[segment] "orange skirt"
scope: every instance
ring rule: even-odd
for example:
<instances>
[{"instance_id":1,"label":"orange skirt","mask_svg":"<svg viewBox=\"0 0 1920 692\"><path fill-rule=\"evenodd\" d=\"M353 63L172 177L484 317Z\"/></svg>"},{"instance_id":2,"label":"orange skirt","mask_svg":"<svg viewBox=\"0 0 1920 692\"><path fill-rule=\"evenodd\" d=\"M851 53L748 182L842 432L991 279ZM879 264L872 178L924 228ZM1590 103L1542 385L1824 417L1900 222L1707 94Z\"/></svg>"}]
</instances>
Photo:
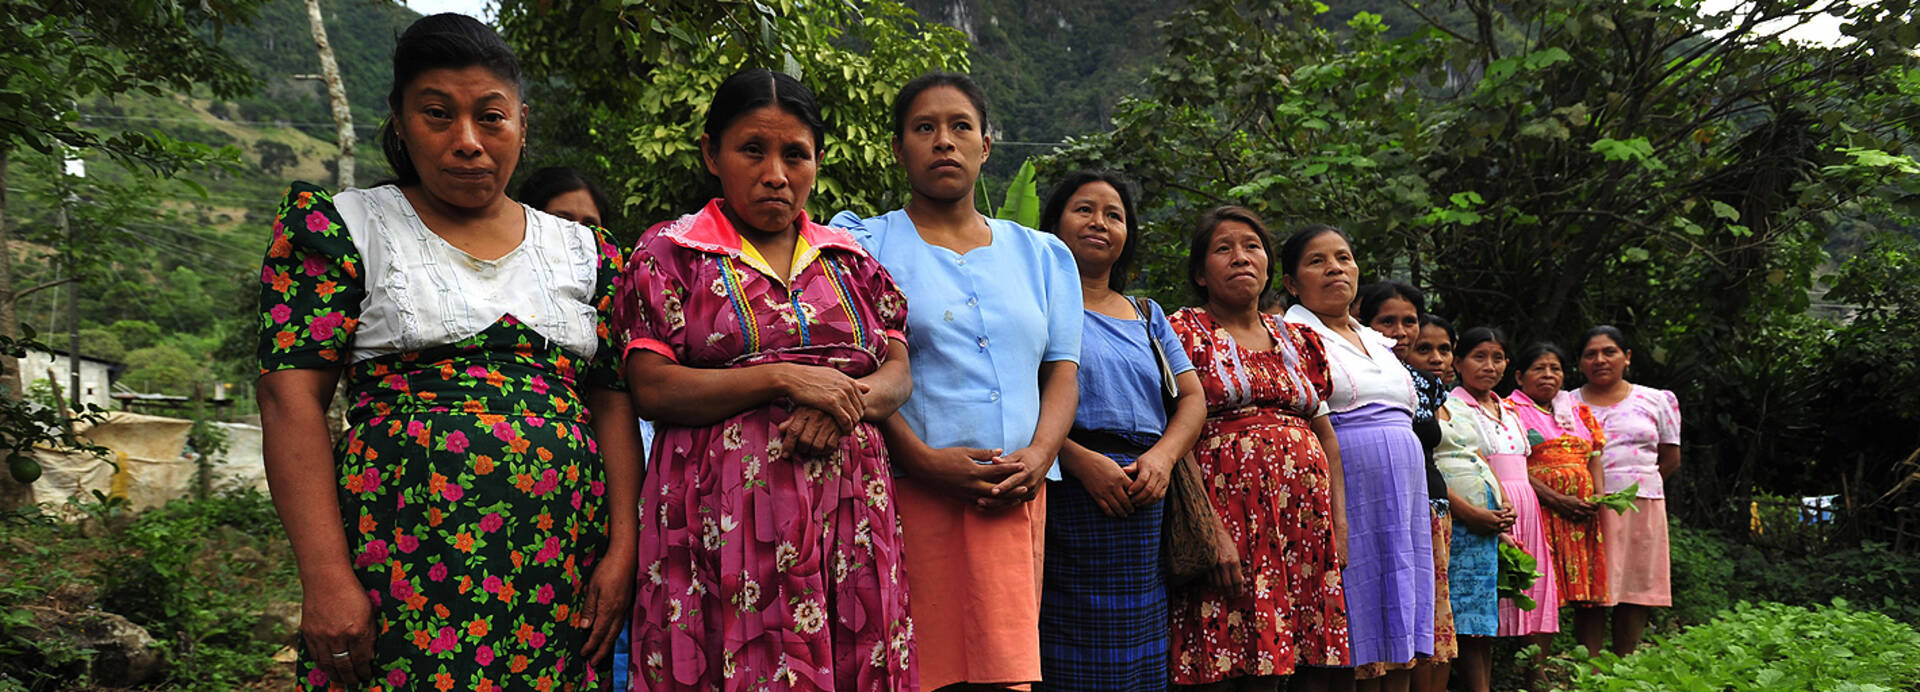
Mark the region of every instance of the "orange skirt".
<instances>
[{"instance_id":1,"label":"orange skirt","mask_svg":"<svg viewBox=\"0 0 1920 692\"><path fill-rule=\"evenodd\" d=\"M897 479L896 492L905 548L904 562L909 589L909 606L922 689L931 690L958 683L1018 686L1040 681L1039 612L1046 510L1044 485L1034 500L1006 510L983 512L967 502L922 485L909 476Z\"/></svg>"},{"instance_id":2,"label":"orange skirt","mask_svg":"<svg viewBox=\"0 0 1920 692\"><path fill-rule=\"evenodd\" d=\"M1610 599L1607 561L1599 517L1581 522L1565 517L1543 506L1541 510L1552 555L1561 604L1592 606L1606 604ZM1570 437L1535 445L1528 459L1529 475L1554 491L1578 498L1587 498L1596 494L1596 484L1586 465L1585 445L1581 444L1570 451L1555 444L1563 440L1578 439ZM1599 514L1611 514L1610 510L1603 510Z\"/></svg>"}]
</instances>

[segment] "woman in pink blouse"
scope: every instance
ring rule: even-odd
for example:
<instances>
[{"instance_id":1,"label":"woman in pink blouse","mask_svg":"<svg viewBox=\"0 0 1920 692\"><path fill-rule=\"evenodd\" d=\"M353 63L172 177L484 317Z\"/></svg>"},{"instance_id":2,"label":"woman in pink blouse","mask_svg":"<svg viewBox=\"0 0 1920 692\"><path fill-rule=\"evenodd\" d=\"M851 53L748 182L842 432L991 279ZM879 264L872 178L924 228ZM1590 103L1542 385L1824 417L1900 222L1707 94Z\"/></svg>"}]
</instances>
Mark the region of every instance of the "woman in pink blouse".
<instances>
[{"instance_id":1,"label":"woman in pink blouse","mask_svg":"<svg viewBox=\"0 0 1920 692\"><path fill-rule=\"evenodd\" d=\"M1634 513L1600 512L1600 520L1614 611L1612 651L1623 656L1637 648L1652 607L1670 607L1669 552L1663 481L1680 467L1680 414L1674 393L1630 383L1623 377L1633 355L1624 334L1613 326L1598 326L1588 331L1582 341L1578 364L1587 381L1573 396L1590 407L1609 443L1603 448L1604 493L1618 492L1638 482Z\"/></svg>"}]
</instances>

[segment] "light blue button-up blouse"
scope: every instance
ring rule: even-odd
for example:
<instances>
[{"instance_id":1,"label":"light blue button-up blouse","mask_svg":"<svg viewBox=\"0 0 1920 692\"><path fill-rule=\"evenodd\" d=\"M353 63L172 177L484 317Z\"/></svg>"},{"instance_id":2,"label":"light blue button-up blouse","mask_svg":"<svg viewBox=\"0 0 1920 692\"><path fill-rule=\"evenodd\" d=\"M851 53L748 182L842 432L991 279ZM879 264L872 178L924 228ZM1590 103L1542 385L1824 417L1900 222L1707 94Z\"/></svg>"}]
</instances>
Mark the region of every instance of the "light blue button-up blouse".
<instances>
[{"instance_id":1,"label":"light blue button-up blouse","mask_svg":"<svg viewBox=\"0 0 1920 692\"><path fill-rule=\"evenodd\" d=\"M848 230L889 272L908 300L908 339L914 391L899 412L929 447L999 448L1009 452L1031 445L1040 412L1039 366L1044 362L1080 360L1083 308L1076 266L1067 246L1057 238L1004 220L990 219L991 243L962 254L925 242L903 209L866 219L842 211L829 223ZM1057 463L1048 477L1060 479Z\"/></svg>"}]
</instances>

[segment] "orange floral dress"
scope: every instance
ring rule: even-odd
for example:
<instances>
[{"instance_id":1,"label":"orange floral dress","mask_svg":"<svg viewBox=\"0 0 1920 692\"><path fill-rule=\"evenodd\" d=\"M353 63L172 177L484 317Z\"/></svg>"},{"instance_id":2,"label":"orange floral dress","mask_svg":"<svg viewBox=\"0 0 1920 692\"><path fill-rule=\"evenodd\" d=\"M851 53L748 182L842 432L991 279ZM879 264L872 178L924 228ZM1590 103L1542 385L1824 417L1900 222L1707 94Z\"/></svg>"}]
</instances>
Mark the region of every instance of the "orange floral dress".
<instances>
[{"instance_id":1,"label":"orange floral dress","mask_svg":"<svg viewBox=\"0 0 1920 692\"><path fill-rule=\"evenodd\" d=\"M1605 444L1605 434L1587 406L1563 392L1555 398L1552 413L1540 409L1526 393L1516 390L1510 397L1526 430L1530 448L1527 460L1529 475L1557 492L1584 499L1599 494L1587 463ZM1544 508L1542 512L1557 575L1561 603L1596 605L1608 602L1609 591L1601 531L1597 518L1579 522Z\"/></svg>"},{"instance_id":2,"label":"orange floral dress","mask_svg":"<svg viewBox=\"0 0 1920 692\"><path fill-rule=\"evenodd\" d=\"M1264 317L1276 348L1265 352L1244 349L1201 308L1185 308L1168 318L1200 377L1210 413L1193 453L1215 508L1235 542L1248 578L1245 594L1227 595L1199 582L1169 589L1172 681L1176 684L1205 684L1238 677L1290 675L1297 666L1343 666L1350 658L1344 589L1332 539L1331 484L1327 460L1307 421L1325 411L1322 402L1330 389L1328 367L1318 336L1309 329Z\"/></svg>"}]
</instances>

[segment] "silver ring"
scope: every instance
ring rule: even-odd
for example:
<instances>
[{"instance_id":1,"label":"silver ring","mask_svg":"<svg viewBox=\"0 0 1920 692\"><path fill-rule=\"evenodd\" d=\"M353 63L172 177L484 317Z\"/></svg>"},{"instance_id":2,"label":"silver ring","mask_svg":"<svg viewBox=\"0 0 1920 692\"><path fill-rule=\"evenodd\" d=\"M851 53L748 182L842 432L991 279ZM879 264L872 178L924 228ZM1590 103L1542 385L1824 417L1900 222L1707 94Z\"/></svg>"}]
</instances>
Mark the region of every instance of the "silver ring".
<instances>
[{"instance_id":1,"label":"silver ring","mask_svg":"<svg viewBox=\"0 0 1920 692\"><path fill-rule=\"evenodd\" d=\"M339 652L335 652L330 654L332 658L337 659L345 659L350 656L349 652L343 651Z\"/></svg>"}]
</instances>

